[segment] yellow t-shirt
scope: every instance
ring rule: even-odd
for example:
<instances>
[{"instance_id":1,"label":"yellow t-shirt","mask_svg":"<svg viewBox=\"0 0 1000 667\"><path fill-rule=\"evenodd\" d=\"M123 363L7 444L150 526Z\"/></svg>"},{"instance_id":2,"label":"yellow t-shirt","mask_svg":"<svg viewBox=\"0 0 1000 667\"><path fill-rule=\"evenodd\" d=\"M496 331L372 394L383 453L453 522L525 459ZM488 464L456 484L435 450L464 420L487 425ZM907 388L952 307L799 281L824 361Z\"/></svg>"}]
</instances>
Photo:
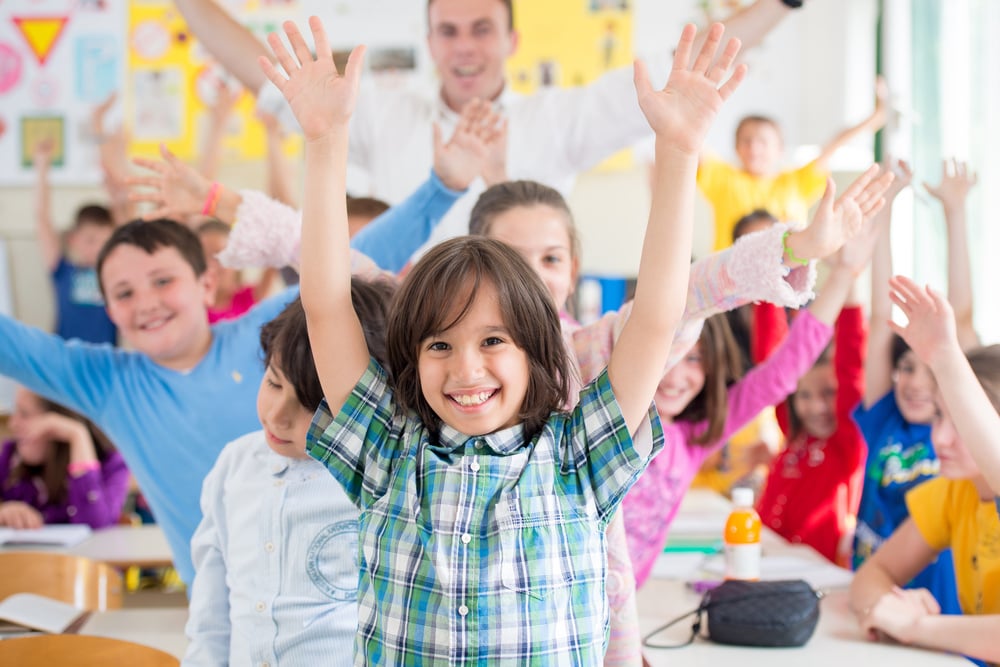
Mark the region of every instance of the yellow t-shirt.
<instances>
[{"instance_id":1,"label":"yellow t-shirt","mask_svg":"<svg viewBox=\"0 0 1000 667\"><path fill-rule=\"evenodd\" d=\"M732 232L737 221L754 210L761 208L766 209L780 221L807 223L808 210L823 194L828 173L811 162L797 169L782 172L770 177L754 176L739 168L715 157L703 156L698 166L697 181L699 188L712 207L715 221L715 252L732 246Z\"/></svg>"},{"instance_id":2,"label":"yellow t-shirt","mask_svg":"<svg viewBox=\"0 0 1000 667\"><path fill-rule=\"evenodd\" d=\"M1000 519L994 500L982 501L973 483L967 480L952 480L939 477L928 481L911 490L905 497L911 517L920 533L933 549L952 548L957 589L960 605L965 614L1000 614Z\"/></svg>"}]
</instances>

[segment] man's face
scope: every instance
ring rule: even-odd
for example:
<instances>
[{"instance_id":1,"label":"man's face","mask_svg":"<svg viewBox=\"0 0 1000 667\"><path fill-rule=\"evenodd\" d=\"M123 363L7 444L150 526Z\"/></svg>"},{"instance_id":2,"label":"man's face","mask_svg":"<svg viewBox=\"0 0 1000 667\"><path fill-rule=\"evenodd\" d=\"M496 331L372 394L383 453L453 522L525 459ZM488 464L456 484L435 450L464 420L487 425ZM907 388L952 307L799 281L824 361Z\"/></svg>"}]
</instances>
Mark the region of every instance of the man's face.
<instances>
[{"instance_id":1,"label":"man's face","mask_svg":"<svg viewBox=\"0 0 1000 667\"><path fill-rule=\"evenodd\" d=\"M517 35L509 29L510 16L504 3L499 0L431 0L428 10L429 23L428 44L431 55L439 72L444 100L452 110L459 111L469 101L476 98L492 100L502 91L505 79L504 70L506 60L516 49Z\"/></svg>"}]
</instances>

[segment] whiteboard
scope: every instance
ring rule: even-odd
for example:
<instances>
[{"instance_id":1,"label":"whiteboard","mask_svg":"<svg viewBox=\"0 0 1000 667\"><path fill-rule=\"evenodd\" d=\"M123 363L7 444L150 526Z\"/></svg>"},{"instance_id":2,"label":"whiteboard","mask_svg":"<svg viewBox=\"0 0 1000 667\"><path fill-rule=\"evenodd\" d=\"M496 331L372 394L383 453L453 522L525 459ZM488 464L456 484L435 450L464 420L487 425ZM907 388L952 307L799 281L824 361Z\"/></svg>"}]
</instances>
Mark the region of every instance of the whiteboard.
<instances>
[{"instance_id":1,"label":"whiteboard","mask_svg":"<svg viewBox=\"0 0 1000 667\"><path fill-rule=\"evenodd\" d=\"M7 253L7 245L5 239L0 238L0 314L13 317L13 301L10 280L11 276ZM0 414L8 414L12 413L15 384L7 378L0 376Z\"/></svg>"}]
</instances>

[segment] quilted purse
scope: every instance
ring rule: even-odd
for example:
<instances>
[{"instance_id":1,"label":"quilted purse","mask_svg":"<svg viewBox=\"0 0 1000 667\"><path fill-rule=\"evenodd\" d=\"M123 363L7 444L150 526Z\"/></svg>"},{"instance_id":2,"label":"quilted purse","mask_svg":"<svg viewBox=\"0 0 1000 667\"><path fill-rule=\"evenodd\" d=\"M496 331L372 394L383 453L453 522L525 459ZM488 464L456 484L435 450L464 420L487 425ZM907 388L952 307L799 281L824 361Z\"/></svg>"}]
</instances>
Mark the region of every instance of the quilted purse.
<instances>
[{"instance_id":1,"label":"quilted purse","mask_svg":"<svg viewBox=\"0 0 1000 667\"><path fill-rule=\"evenodd\" d=\"M704 594L698 608L675 619L651 633L644 640L644 645L653 648L677 648L691 644L700 633L703 613L707 618L707 637L712 641L725 644L764 647L792 647L804 645L811 637L819 620L821 594L803 580L761 581L728 580ZM654 644L649 639L691 615L695 617L690 638L684 644L674 645Z\"/></svg>"}]
</instances>

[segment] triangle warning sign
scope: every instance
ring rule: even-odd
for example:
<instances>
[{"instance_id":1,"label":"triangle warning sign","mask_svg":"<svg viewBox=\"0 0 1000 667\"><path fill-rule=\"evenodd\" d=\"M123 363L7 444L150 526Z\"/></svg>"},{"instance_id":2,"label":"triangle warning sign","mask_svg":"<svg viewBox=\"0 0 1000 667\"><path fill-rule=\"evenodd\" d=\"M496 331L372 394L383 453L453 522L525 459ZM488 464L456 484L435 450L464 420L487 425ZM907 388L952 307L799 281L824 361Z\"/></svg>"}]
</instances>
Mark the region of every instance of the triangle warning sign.
<instances>
[{"instance_id":1,"label":"triangle warning sign","mask_svg":"<svg viewBox=\"0 0 1000 667\"><path fill-rule=\"evenodd\" d=\"M62 16L25 17L14 16L12 19L34 54L40 65L44 65L61 35L69 17Z\"/></svg>"}]
</instances>

